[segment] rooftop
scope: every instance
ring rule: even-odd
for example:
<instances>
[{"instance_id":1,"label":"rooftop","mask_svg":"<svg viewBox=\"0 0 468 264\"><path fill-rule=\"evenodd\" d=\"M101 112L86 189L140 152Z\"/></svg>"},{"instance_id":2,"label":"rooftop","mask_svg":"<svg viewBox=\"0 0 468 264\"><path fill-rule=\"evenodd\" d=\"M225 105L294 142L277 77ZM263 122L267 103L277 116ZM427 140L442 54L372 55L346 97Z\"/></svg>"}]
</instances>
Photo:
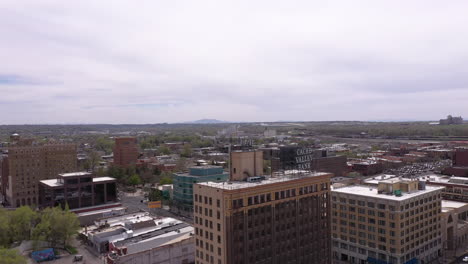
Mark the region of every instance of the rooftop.
<instances>
[{"instance_id":1,"label":"rooftop","mask_svg":"<svg viewBox=\"0 0 468 264\"><path fill-rule=\"evenodd\" d=\"M414 177L415 180L416 178L421 181L431 182L436 183L453 184L464 185L468 185L468 178L464 177L456 177L452 176L440 175L432 173L428 173L430 174L426 174ZM395 175L383 174L385 175L380 175L371 177L363 181L367 184L377 185L379 182L390 179L397 179L399 178ZM404 180L409 180L409 178L401 178Z\"/></svg>"},{"instance_id":2,"label":"rooftop","mask_svg":"<svg viewBox=\"0 0 468 264\"><path fill-rule=\"evenodd\" d=\"M49 179L47 180L41 180L40 183L44 184L50 187L57 187L65 185L57 180L59 179ZM97 178L93 178L93 183L111 181L115 181L115 178L109 177L95 177Z\"/></svg>"},{"instance_id":3,"label":"rooftop","mask_svg":"<svg viewBox=\"0 0 468 264\"><path fill-rule=\"evenodd\" d=\"M44 184L50 187L54 187L63 186L63 183L58 182L58 180L56 179L50 179L48 180L41 180L40 183Z\"/></svg>"},{"instance_id":4,"label":"rooftop","mask_svg":"<svg viewBox=\"0 0 468 264\"><path fill-rule=\"evenodd\" d=\"M136 237L132 237L127 239L116 242L115 245L118 247L126 246L128 250L128 254L136 253L154 248L159 247L163 245L177 242L191 237L194 232L194 228L188 224L181 223L172 226L168 226L164 228Z\"/></svg>"},{"instance_id":5,"label":"rooftop","mask_svg":"<svg viewBox=\"0 0 468 264\"><path fill-rule=\"evenodd\" d=\"M378 189L374 187L356 185L354 186L348 186L340 188L333 188L331 193L338 193L353 194L359 196L363 196L367 197L383 199L397 201L402 201L419 196L420 195L430 193L434 191L441 190L445 187L430 186L426 186L426 190L419 190L411 192L402 192L402 196L398 196L386 194L378 194Z\"/></svg>"},{"instance_id":6,"label":"rooftop","mask_svg":"<svg viewBox=\"0 0 468 264\"><path fill-rule=\"evenodd\" d=\"M274 177L266 176L264 180L257 181L253 182L244 181L240 181L218 182L220 183L210 182L198 183L198 184L216 188L228 190L232 190L239 189L248 188L277 183L290 181L297 180L303 178L314 177L328 175L331 173L319 172L314 172L294 170L289 170L291 171L286 171L280 174L275 175Z\"/></svg>"},{"instance_id":7,"label":"rooftop","mask_svg":"<svg viewBox=\"0 0 468 264\"><path fill-rule=\"evenodd\" d=\"M65 173L59 174L59 176L64 177L72 177L89 176L93 174L89 172L73 172L71 173Z\"/></svg>"},{"instance_id":8,"label":"rooftop","mask_svg":"<svg viewBox=\"0 0 468 264\"><path fill-rule=\"evenodd\" d=\"M467 205L468 205L468 203L458 202L456 201L442 200L442 208L445 209L454 209L463 207Z\"/></svg>"},{"instance_id":9,"label":"rooftop","mask_svg":"<svg viewBox=\"0 0 468 264\"><path fill-rule=\"evenodd\" d=\"M98 182L109 181L113 181L117 179L110 177L95 177L97 178L93 178L93 182Z\"/></svg>"}]
</instances>

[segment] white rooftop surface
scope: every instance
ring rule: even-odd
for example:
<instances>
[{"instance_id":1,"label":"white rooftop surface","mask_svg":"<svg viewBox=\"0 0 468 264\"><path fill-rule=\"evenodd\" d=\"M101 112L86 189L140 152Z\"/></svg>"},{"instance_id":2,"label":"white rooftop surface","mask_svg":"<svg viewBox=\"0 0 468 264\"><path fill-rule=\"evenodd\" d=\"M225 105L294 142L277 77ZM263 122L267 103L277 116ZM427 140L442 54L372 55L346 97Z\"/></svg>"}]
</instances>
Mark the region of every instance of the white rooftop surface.
<instances>
[{"instance_id":1,"label":"white rooftop surface","mask_svg":"<svg viewBox=\"0 0 468 264\"><path fill-rule=\"evenodd\" d=\"M109 177L95 177L97 178L93 178L93 182L96 182L109 181L115 180L115 178Z\"/></svg>"},{"instance_id":2,"label":"white rooftop surface","mask_svg":"<svg viewBox=\"0 0 468 264\"><path fill-rule=\"evenodd\" d=\"M468 185L468 178L462 177L453 177L444 175L430 174L425 174L427 175L423 175L416 177L421 181L427 181L436 183L457 184L464 184ZM365 180L363 181L367 184L373 184L377 185L380 181L384 181L390 179L397 179L399 178L395 175L377 175L372 177ZM404 178L401 179L404 180L408 180L410 179Z\"/></svg>"},{"instance_id":3,"label":"white rooftop surface","mask_svg":"<svg viewBox=\"0 0 468 264\"><path fill-rule=\"evenodd\" d=\"M468 205L468 203L458 202L456 201L442 200L442 207L443 209L454 208L454 209L463 207L467 205Z\"/></svg>"},{"instance_id":4,"label":"white rooftop surface","mask_svg":"<svg viewBox=\"0 0 468 264\"><path fill-rule=\"evenodd\" d=\"M47 185L51 187L56 187L63 186L63 184L58 182L58 180L56 179L50 179L48 180L41 180L40 182Z\"/></svg>"},{"instance_id":5,"label":"white rooftop surface","mask_svg":"<svg viewBox=\"0 0 468 264\"><path fill-rule=\"evenodd\" d=\"M365 183L370 184L375 184L377 185L380 181L387 180L393 178L397 178L396 175L393 175L385 174L383 175L377 175L372 177L365 180L364 181Z\"/></svg>"},{"instance_id":6,"label":"white rooftop surface","mask_svg":"<svg viewBox=\"0 0 468 264\"><path fill-rule=\"evenodd\" d=\"M92 175L92 173L88 172L74 172L70 173L65 173L59 174L60 176L65 177L74 177L81 176Z\"/></svg>"},{"instance_id":7,"label":"white rooftop surface","mask_svg":"<svg viewBox=\"0 0 468 264\"><path fill-rule=\"evenodd\" d=\"M255 187L259 186L289 181L296 180L304 178L320 176L329 174L330 173L318 172L306 172L306 173L299 171L288 171L279 176L270 177L269 175L265 180L254 182L241 181L219 182L208 182L198 183L198 184L216 188L230 190Z\"/></svg>"},{"instance_id":8,"label":"white rooftop surface","mask_svg":"<svg viewBox=\"0 0 468 264\"><path fill-rule=\"evenodd\" d=\"M130 254L140 252L168 244L175 243L191 237L190 233L194 233L194 228L190 226L183 228L179 229L180 233L173 231L157 236L131 244L126 245L128 251L127 254Z\"/></svg>"},{"instance_id":9,"label":"white rooftop surface","mask_svg":"<svg viewBox=\"0 0 468 264\"><path fill-rule=\"evenodd\" d=\"M107 240L110 242L116 242L127 239L130 237L136 237L140 235L158 230L168 226L170 226L182 223L182 222L173 218L168 218L156 219L148 215L148 213L138 213L133 215L127 215L112 217L105 219L100 220L95 222L97 225L99 222L104 223L106 219L108 225L109 223L109 227L99 231L97 231L94 226L89 228L87 234L92 234L93 236L97 236L101 239ZM132 223L136 223L150 220L154 220L155 226L143 228L135 230L131 230L131 232L125 228L125 223L131 222ZM111 233L114 229L116 231L120 229L122 230L117 233ZM110 235L106 235L107 232Z\"/></svg>"},{"instance_id":10,"label":"white rooftop surface","mask_svg":"<svg viewBox=\"0 0 468 264\"><path fill-rule=\"evenodd\" d=\"M412 192L402 192L402 196L398 196L385 194L378 194L378 189L374 187L355 185L357 186L348 186L340 188L333 188L331 192L338 193L343 193L350 194L367 197L383 199L397 201L402 201L408 199L413 198L422 194L429 193L438 190L444 189L444 187L432 186L426 186L426 190L419 190Z\"/></svg>"}]
</instances>

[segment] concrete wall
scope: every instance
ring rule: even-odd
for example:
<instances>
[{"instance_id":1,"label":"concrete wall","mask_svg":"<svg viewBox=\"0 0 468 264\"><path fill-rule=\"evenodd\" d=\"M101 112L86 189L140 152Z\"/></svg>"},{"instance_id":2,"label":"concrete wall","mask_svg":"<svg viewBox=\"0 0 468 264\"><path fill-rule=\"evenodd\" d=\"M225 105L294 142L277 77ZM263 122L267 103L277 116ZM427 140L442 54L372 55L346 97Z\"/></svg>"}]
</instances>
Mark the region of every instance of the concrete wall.
<instances>
[{"instance_id":1,"label":"concrete wall","mask_svg":"<svg viewBox=\"0 0 468 264\"><path fill-rule=\"evenodd\" d=\"M194 263L195 259L195 246L194 237L174 243L138 253L121 256L113 263L117 264L181 264L185 264Z\"/></svg>"},{"instance_id":2,"label":"concrete wall","mask_svg":"<svg viewBox=\"0 0 468 264\"><path fill-rule=\"evenodd\" d=\"M241 152L231 152L231 180L241 181L246 179L247 177L258 176L263 175L263 151L243 151Z\"/></svg>"}]
</instances>

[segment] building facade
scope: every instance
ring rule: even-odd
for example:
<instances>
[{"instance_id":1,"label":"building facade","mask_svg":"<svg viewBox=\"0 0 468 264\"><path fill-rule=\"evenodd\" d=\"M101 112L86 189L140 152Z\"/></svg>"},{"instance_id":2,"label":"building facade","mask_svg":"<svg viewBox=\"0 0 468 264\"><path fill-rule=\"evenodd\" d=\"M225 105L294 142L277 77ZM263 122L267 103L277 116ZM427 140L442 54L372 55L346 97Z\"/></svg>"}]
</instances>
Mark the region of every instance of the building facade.
<instances>
[{"instance_id":1,"label":"building facade","mask_svg":"<svg viewBox=\"0 0 468 264\"><path fill-rule=\"evenodd\" d=\"M333 258L338 261L362 264L367 263L386 264L384 263L398 264L419 263L423 264L436 260L441 254L442 246L441 223L441 215L442 187L428 186L417 181L405 181L397 178L379 182L378 188L367 186L349 186L332 190L332 224Z\"/></svg>"},{"instance_id":2,"label":"building facade","mask_svg":"<svg viewBox=\"0 0 468 264\"><path fill-rule=\"evenodd\" d=\"M114 158L113 164L118 167L127 168L131 166L135 166L139 156L139 152L137 143L137 139L134 137L119 137L115 139L115 145L113 149L113 160Z\"/></svg>"},{"instance_id":3,"label":"building facade","mask_svg":"<svg viewBox=\"0 0 468 264\"><path fill-rule=\"evenodd\" d=\"M208 182L196 184L194 188L194 209L196 253L195 258L197 264L213 263L220 264L249 264L262 263L266 264L299 263L331 263L330 238L330 174L304 172L300 174L277 174L273 177L250 177L242 181L233 181L225 184Z\"/></svg>"},{"instance_id":4,"label":"building facade","mask_svg":"<svg viewBox=\"0 0 468 264\"><path fill-rule=\"evenodd\" d=\"M69 208L73 209L101 205L109 203L115 203L117 200L116 179L109 177L94 177L93 173L85 172L76 172L72 173L67 173L59 174L56 179L42 180L39 184L39 207L51 207L60 206L65 207L65 204L68 204Z\"/></svg>"},{"instance_id":5,"label":"building facade","mask_svg":"<svg viewBox=\"0 0 468 264\"><path fill-rule=\"evenodd\" d=\"M263 152L259 150L251 150L249 151L235 151L231 152L231 165L230 178L233 180L240 180L246 177L250 177L259 175L263 175Z\"/></svg>"},{"instance_id":6,"label":"building facade","mask_svg":"<svg viewBox=\"0 0 468 264\"><path fill-rule=\"evenodd\" d=\"M24 205L38 205L39 181L42 180L55 178L60 173L71 172L77 170L77 148L75 144L56 144L34 145L32 140L28 140L18 144L11 144L8 149L8 155L3 157L0 163L1 188L7 206L16 207Z\"/></svg>"},{"instance_id":7,"label":"building facade","mask_svg":"<svg viewBox=\"0 0 468 264\"><path fill-rule=\"evenodd\" d=\"M463 249L464 245L468 245L468 203L457 202L444 200L442 202L442 234L443 248L450 251L454 250ZM444 255L448 255L449 251Z\"/></svg>"},{"instance_id":8,"label":"building facade","mask_svg":"<svg viewBox=\"0 0 468 264\"><path fill-rule=\"evenodd\" d=\"M204 166L198 166L190 167L188 173L173 173L173 196L174 208L180 212L191 215L193 208L193 185L196 183L211 181L214 182L224 182L228 180L229 174L223 170L223 167L217 166L206 165Z\"/></svg>"}]
</instances>

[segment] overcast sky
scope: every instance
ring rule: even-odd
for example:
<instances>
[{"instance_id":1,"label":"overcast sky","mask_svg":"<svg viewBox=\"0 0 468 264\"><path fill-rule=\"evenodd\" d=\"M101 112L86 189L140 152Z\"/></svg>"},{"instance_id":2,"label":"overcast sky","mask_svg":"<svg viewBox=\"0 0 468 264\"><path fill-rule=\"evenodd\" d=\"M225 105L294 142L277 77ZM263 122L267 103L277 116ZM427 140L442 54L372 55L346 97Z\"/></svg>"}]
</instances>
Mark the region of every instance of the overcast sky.
<instances>
[{"instance_id":1,"label":"overcast sky","mask_svg":"<svg viewBox=\"0 0 468 264\"><path fill-rule=\"evenodd\" d=\"M229 121L326 120L435 120L450 114L468 117L468 1L271 1L202 1L156 1L81 0L77 1L0 0L0 124L77 123L146 123L177 122L209 118Z\"/></svg>"}]
</instances>

